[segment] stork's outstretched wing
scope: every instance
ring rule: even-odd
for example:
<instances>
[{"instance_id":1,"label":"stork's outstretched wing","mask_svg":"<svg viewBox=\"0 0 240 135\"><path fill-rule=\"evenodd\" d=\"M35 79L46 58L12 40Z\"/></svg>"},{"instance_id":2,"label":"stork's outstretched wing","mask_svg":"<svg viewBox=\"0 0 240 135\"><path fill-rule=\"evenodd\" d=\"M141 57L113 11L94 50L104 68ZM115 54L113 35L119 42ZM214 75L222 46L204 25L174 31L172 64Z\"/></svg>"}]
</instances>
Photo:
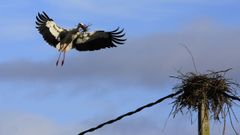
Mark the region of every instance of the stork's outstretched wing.
<instances>
[{"instance_id":1,"label":"stork's outstretched wing","mask_svg":"<svg viewBox=\"0 0 240 135\"><path fill-rule=\"evenodd\" d=\"M74 44L75 44L75 48L79 51L92 51L101 49L106 48L116 47L117 44L124 44L124 41L126 41L126 39L123 39L125 33L123 33L123 29L119 31L119 28L116 29L116 30L108 32L102 31L96 31L92 33L83 33L83 35L80 33L77 38Z\"/></svg>"},{"instance_id":2,"label":"stork's outstretched wing","mask_svg":"<svg viewBox=\"0 0 240 135\"><path fill-rule=\"evenodd\" d=\"M52 46L56 47L56 45L60 42L59 37L58 39L60 33L66 30L62 28L61 28L58 26L56 24L53 20L54 19L49 18L47 14L44 11L42 14L40 13L39 12L37 17L36 15L36 25L37 25L36 27L38 30L40 34L42 34L43 37L45 41L49 43Z\"/></svg>"}]
</instances>

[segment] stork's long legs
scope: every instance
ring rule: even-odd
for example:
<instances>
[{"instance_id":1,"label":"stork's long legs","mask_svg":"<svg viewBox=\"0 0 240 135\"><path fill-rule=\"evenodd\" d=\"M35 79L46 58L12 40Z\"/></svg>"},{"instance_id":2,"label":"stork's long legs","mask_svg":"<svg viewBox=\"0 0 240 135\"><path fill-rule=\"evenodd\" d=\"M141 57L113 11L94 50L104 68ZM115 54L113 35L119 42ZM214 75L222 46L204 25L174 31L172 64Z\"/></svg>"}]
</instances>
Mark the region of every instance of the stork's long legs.
<instances>
[{"instance_id":1,"label":"stork's long legs","mask_svg":"<svg viewBox=\"0 0 240 135\"><path fill-rule=\"evenodd\" d=\"M63 58L61 62L61 66L65 65L64 64L65 59L65 55L66 51L64 50L67 48L67 44L66 46L62 45L61 45L59 50L59 54L56 64L57 67L59 62L59 61L61 57L62 51L63 53Z\"/></svg>"},{"instance_id":2,"label":"stork's long legs","mask_svg":"<svg viewBox=\"0 0 240 135\"><path fill-rule=\"evenodd\" d=\"M65 54L66 52L64 50L63 57L62 61L61 66L63 66L65 58Z\"/></svg>"},{"instance_id":3,"label":"stork's long legs","mask_svg":"<svg viewBox=\"0 0 240 135\"><path fill-rule=\"evenodd\" d=\"M56 66L58 66L59 60L61 56L61 52L62 53L60 50L58 58L56 62Z\"/></svg>"}]
</instances>

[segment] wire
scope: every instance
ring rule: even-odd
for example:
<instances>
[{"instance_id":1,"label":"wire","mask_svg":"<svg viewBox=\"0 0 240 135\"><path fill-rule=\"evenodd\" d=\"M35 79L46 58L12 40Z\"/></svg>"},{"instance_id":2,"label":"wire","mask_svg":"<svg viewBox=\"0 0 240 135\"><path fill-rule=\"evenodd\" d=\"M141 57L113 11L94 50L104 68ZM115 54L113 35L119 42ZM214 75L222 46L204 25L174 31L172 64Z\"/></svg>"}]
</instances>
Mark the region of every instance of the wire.
<instances>
[{"instance_id":1,"label":"wire","mask_svg":"<svg viewBox=\"0 0 240 135\"><path fill-rule=\"evenodd\" d=\"M166 99L171 98L181 93L183 91L177 91L177 92L170 94L164 97L159 99L156 101L143 106L138 108L135 110L122 115L116 118L103 123L98 125L98 126L91 128L80 133L77 135L83 135L89 132L92 132L96 130L101 128L106 125L111 124L120 120L125 117L130 116L143 110L143 109L151 107L165 100Z\"/></svg>"}]
</instances>

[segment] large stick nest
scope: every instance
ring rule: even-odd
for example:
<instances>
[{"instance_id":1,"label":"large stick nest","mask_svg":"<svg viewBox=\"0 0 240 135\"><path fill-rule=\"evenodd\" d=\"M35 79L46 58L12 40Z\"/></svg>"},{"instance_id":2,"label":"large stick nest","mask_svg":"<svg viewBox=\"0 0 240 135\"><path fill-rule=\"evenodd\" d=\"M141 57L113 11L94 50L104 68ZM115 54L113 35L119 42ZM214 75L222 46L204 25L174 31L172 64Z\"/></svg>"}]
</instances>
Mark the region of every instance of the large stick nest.
<instances>
[{"instance_id":1,"label":"large stick nest","mask_svg":"<svg viewBox=\"0 0 240 135\"><path fill-rule=\"evenodd\" d=\"M226 72L230 70L229 68L228 70L220 71L216 72L210 71L206 74L200 74L189 72L191 73L183 74L181 72L179 76L173 76L173 77L181 80L181 83L178 84L173 88L177 91L181 91L183 92L176 97L175 98L175 102L174 100L173 105L174 103L173 110L174 117L179 111L182 112L185 107L189 112L196 111L197 111L199 106L203 103L208 109L212 118L215 120L219 120L219 115L224 116L224 107L231 108L231 107L233 103L233 99L229 96L236 97L236 88L239 88L239 85L231 80L232 79L226 79L224 76Z\"/></svg>"}]
</instances>

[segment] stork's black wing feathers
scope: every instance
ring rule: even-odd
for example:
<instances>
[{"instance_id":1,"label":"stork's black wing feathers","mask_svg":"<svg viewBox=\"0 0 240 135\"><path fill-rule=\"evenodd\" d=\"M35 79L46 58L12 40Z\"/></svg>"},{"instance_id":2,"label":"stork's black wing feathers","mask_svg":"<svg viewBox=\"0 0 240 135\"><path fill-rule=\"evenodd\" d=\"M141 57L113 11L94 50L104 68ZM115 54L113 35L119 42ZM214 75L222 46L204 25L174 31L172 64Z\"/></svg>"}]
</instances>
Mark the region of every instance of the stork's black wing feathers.
<instances>
[{"instance_id":1,"label":"stork's black wing feathers","mask_svg":"<svg viewBox=\"0 0 240 135\"><path fill-rule=\"evenodd\" d=\"M47 14L44 12L40 13L39 12L37 16L36 17L36 27L38 30L40 34L42 34L43 37L45 41L49 43L52 46L57 47L55 46L59 43L58 36L64 29L61 28L57 26L53 20L54 19L49 18Z\"/></svg>"},{"instance_id":2,"label":"stork's black wing feathers","mask_svg":"<svg viewBox=\"0 0 240 135\"><path fill-rule=\"evenodd\" d=\"M122 38L125 36L125 33L123 33L124 29L123 29L119 31L119 28L118 28L113 31L108 32L102 31L98 31L91 33L89 33L85 36L83 36L79 35L75 42L75 48L79 51L92 51L101 49L106 48L116 47L118 43L119 44L124 44L124 40L125 41L127 40Z\"/></svg>"}]
</instances>

